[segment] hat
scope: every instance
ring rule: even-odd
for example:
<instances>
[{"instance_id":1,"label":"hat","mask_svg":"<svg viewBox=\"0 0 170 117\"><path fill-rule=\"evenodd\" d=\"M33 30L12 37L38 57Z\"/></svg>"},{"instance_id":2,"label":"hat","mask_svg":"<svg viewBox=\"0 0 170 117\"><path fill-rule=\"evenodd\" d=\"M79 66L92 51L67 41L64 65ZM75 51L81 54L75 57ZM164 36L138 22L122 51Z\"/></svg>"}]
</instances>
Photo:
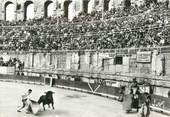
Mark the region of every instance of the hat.
<instances>
[{"instance_id":1,"label":"hat","mask_svg":"<svg viewBox=\"0 0 170 117\"><path fill-rule=\"evenodd\" d=\"M32 89L27 90L30 92L32 92Z\"/></svg>"}]
</instances>

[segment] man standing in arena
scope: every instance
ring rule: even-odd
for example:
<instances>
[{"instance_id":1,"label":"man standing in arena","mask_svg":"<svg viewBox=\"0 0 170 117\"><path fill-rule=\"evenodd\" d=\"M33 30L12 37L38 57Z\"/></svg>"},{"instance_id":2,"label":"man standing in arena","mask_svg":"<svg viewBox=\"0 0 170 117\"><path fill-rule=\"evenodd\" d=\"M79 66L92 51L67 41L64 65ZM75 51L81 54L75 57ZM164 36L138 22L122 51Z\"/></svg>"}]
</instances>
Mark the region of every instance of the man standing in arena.
<instances>
[{"instance_id":1,"label":"man standing in arena","mask_svg":"<svg viewBox=\"0 0 170 117\"><path fill-rule=\"evenodd\" d=\"M20 107L17 111L17 112L21 112L21 110L25 107L27 103L27 98L28 100L31 93L32 93L32 89L29 89L28 92L27 92L23 95L22 96L22 105L23 103L22 107ZM28 109L27 110L28 112Z\"/></svg>"}]
</instances>

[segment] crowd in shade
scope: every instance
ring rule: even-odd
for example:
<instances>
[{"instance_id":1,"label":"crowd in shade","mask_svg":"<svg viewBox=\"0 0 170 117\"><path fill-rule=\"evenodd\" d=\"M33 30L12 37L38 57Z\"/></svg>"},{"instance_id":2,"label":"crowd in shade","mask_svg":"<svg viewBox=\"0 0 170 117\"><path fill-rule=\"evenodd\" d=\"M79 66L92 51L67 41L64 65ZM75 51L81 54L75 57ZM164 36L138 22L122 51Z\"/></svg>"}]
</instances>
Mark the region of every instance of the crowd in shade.
<instances>
[{"instance_id":1,"label":"crowd in shade","mask_svg":"<svg viewBox=\"0 0 170 117\"><path fill-rule=\"evenodd\" d=\"M5 66L12 67L13 66L20 70L22 70L24 67L24 62L22 62L17 58L11 58L8 60L4 60L3 57L0 57L0 66Z\"/></svg>"},{"instance_id":2,"label":"crowd in shade","mask_svg":"<svg viewBox=\"0 0 170 117\"><path fill-rule=\"evenodd\" d=\"M119 8L104 12L99 11L95 11L90 14L86 14L82 13L70 22L64 17L55 17L35 19L28 21L13 21L15 22L0 21L0 35L1 41L0 43L4 46L0 49L21 51L22 50L40 50L44 49L51 50L67 50L90 49L105 49L124 48L147 47L154 47L170 45L170 8L167 7L169 3L163 2L165 3L154 3L149 6L140 6L132 5L126 8Z\"/></svg>"}]
</instances>

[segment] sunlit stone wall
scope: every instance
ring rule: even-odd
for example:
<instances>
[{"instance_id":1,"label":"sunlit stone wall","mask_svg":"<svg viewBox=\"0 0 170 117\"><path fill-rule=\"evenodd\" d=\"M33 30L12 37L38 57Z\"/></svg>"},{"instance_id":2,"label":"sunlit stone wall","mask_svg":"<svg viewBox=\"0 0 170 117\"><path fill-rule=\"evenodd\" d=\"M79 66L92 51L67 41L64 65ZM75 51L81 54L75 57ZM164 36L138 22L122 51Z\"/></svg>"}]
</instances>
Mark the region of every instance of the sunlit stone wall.
<instances>
[{"instance_id":1,"label":"sunlit stone wall","mask_svg":"<svg viewBox=\"0 0 170 117\"><path fill-rule=\"evenodd\" d=\"M6 20L6 8L9 4L13 4L15 8L14 7L15 20L24 20L25 18L26 10L25 10L30 4L31 2L34 6L33 11L35 15L34 14L34 18L38 18L43 17L45 16L46 8L45 6L51 4L52 4L53 7L50 12L53 12L53 17L63 15L67 12L68 12L67 17L71 20L72 19L78 15L80 13L85 11L85 8L89 10L86 12L90 13L94 11L103 10L104 4L108 3L108 10L111 10L112 8L123 7L124 3L125 0L0 0L0 20ZM131 4L134 5L139 5L137 6L144 4L144 0L131 0ZM170 0L160 0L157 2L161 2L170 1ZM67 10L68 8L68 11Z\"/></svg>"}]
</instances>

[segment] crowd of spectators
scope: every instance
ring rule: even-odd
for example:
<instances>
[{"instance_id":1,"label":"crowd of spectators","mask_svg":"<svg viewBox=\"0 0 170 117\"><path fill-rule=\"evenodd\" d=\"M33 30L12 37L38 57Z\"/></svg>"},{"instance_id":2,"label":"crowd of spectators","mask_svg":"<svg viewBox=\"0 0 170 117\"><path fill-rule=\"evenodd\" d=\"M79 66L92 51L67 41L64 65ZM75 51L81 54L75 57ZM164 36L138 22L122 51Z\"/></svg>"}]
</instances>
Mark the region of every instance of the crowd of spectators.
<instances>
[{"instance_id":1,"label":"crowd of spectators","mask_svg":"<svg viewBox=\"0 0 170 117\"><path fill-rule=\"evenodd\" d=\"M148 6L140 6L132 5L128 8L125 9L119 8L104 12L96 11L91 14L81 14L70 22L64 17L51 18L45 18L35 19L28 21L19 21L14 22L0 21L0 36L1 40L1 45L4 45L4 47L0 49L13 50L19 50L17 51L26 50L40 49L55 50L66 50L89 49L108 49L132 47L152 47L170 45L170 10L167 5L167 3L159 3Z\"/></svg>"},{"instance_id":2,"label":"crowd of spectators","mask_svg":"<svg viewBox=\"0 0 170 117\"><path fill-rule=\"evenodd\" d=\"M24 63L19 60L20 59L15 58L11 58L8 60L4 60L3 57L0 57L0 66L3 66L14 67L20 70L22 70L24 67Z\"/></svg>"}]
</instances>

